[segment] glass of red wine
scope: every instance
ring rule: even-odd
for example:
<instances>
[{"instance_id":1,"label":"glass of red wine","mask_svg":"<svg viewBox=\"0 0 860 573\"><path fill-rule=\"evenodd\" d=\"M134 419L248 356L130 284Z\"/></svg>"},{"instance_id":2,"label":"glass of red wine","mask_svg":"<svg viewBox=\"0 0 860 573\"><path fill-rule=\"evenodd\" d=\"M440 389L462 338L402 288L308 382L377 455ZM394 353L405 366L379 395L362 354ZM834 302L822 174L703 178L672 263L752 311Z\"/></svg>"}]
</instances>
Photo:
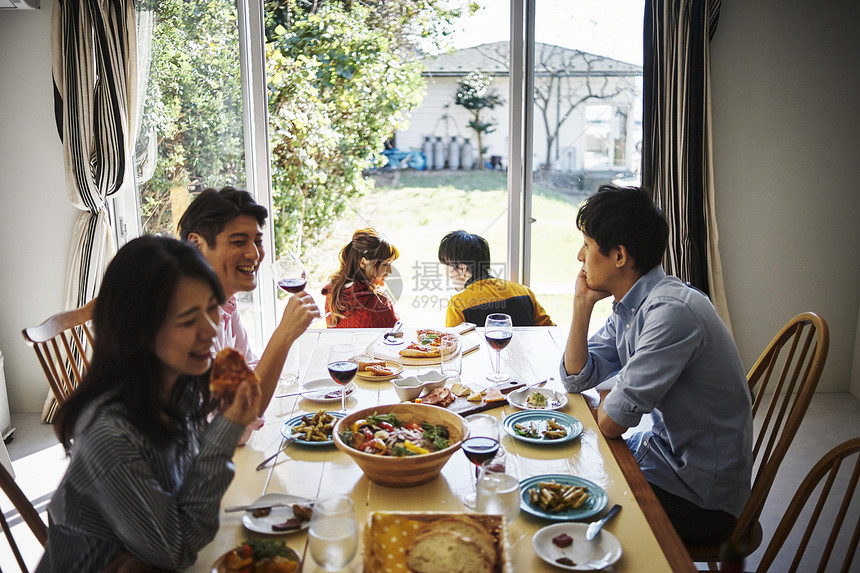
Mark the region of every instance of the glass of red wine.
<instances>
[{"instance_id":1,"label":"glass of red wine","mask_svg":"<svg viewBox=\"0 0 860 573\"><path fill-rule=\"evenodd\" d=\"M486 319L484 332L485 338L490 347L496 351L496 362L494 372L487 375L487 379L498 384L506 381L510 379L509 374L500 373L500 362L501 350L508 346L512 339L513 332L512 321L510 315L497 313L488 315Z\"/></svg>"},{"instance_id":2,"label":"glass of red wine","mask_svg":"<svg viewBox=\"0 0 860 573\"><path fill-rule=\"evenodd\" d=\"M272 269L273 277L278 287L285 292L292 294L298 293L305 289L307 281L307 275L303 264L295 253L290 252L281 256L272 265Z\"/></svg>"},{"instance_id":3,"label":"glass of red wine","mask_svg":"<svg viewBox=\"0 0 860 573\"><path fill-rule=\"evenodd\" d=\"M476 505L476 489L478 474L483 462L493 459L498 453L500 446L499 438L500 433L498 420L494 416L487 414L474 414L465 417L469 431L468 438L461 443L461 448L466 456L475 466L475 479L472 491L463 498L463 503L468 507L474 509Z\"/></svg>"},{"instance_id":4,"label":"glass of red wine","mask_svg":"<svg viewBox=\"0 0 860 573\"><path fill-rule=\"evenodd\" d=\"M356 354L356 350L354 346L347 344L336 344L331 347L329 352L328 367L328 371L333 380L341 386L340 392L341 402L341 410L346 412L345 403L345 397L347 393L347 386L354 378L358 370L358 363L355 358Z\"/></svg>"}]
</instances>

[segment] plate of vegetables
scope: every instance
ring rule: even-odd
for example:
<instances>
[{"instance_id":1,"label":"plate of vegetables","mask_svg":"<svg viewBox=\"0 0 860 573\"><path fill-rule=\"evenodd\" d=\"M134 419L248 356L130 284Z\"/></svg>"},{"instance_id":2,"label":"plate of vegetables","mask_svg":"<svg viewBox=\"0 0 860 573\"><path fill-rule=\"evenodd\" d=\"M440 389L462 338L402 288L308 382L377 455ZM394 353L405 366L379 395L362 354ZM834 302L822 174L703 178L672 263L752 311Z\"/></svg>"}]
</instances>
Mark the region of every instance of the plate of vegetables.
<instances>
[{"instance_id":1,"label":"plate of vegetables","mask_svg":"<svg viewBox=\"0 0 860 573\"><path fill-rule=\"evenodd\" d=\"M533 443L557 443L566 442L574 439L582 433L583 425L579 420L561 412L553 412L525 410L508 416L504 419L503 427L506 432L513 437L520 440Z\"/></svg>"},{"instance_id":2,"label":"plate of vegetables","mask_svg":"<svg viewBox=\"0 0 860 573\"><path fill-rule=\"evenodd\" d=\"M332 434L333 428L338 418L342 418L344 414L340 412L333 412L321 410L313 414L309 413L294 417L284 423L281 429L281 433L285 439L294 439L296 444L311 446L324 446L333 444Z\"/></svg>"},{"instance_id":3,"label":"plate of vegetables","mask_svg":"<svg viewBox=\"0 0 860 573\"><path fill-rule=\"evenodd\" d=\"M261 571L284 573L296 573L301 570L301 560L298 554L281 540L250 539L241 545L226 553L216 560L211 569L211 573L231 573Z\"/></svg>"},{"instance_id":4,"label":"plate of vegetables","mask_svg":"<svg viewBox=\"0 0 860 573\"><path fill-rule=\"evenodd\" d=\"M448 427L443 424L438 425L427 422L404 422L393 413L374 413L353 422L350 427L340 434L341 440L348 446L366 453L383 456L403 457L427 454L445 449L451 444Z\"/></svg>"},{"instance_id":5,"label":"plate of vegetables","mask_svg":"<svg viewBox=\"0 0 860 573\"><path fill-rule=\"evenodd\" d=\"M521 494L521 509L535 516L556 521L568 521L588 519L601 512L607 506L608 496L605 490L593 482L580 477L562 474L545 474L526 478L520 482Z\"/></svg>"},{"instance_id":6,"label":"plate of vegetables","mask_svg":"<svg viewBox=\"0 0 860 573\"><path fill-rule=\"evenodd\" d=\"M539 388L528 388L509 393L507 398L509 403L516 408L527 410L558 410L564 408L568 402L567 394L549 389Z\"/></svg>"}]
</instances>

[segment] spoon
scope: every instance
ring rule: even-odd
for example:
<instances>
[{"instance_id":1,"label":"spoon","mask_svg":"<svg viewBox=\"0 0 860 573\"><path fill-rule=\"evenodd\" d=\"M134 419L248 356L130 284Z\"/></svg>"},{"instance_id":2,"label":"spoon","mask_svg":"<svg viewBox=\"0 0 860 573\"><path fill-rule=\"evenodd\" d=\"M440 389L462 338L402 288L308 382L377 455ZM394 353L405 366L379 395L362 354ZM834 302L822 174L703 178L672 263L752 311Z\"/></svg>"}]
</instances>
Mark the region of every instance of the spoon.
<instances>
[{"instance_id":1,"label":"spoon","mask_svg":"<svg viewBox=\"0 0 860 573\"><path fill-rule=\"evenodd\" d=\"M614 504L604 517L597 521L590 523L586 532L586 540L593 540L606 522L616 514L622 507L618 504Z\"/></svg>"}]
</instances>

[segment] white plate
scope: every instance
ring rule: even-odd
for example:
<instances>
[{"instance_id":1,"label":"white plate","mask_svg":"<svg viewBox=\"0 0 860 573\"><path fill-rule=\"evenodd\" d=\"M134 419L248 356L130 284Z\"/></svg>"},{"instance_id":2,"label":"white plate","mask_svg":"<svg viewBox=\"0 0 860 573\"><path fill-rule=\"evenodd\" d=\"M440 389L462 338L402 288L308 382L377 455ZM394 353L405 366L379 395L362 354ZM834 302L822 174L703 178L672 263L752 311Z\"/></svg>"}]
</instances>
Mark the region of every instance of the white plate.
<instances>
[{"instance_id":1,"label":"white plate","mask_svg":"<svg viewBox=\"0 0 860 573\"><path fill-rule=\"evenodd\" d=\"M518 390L508 394L507 400L513 406L520 409L541 410L558 410L566 406L568 402L566 394L549 389L539 388L533 388L531 389ZM533 406L527 403L528 397L535 393L541 393L547 396L549 400L547 406L541 407Z\"/></svg>"},{"instance_id":2,"label":"white plate","mask_svg":"<svg viewBox=\"0 0 860 573\"><path fill-rule=\"evenodd\" d=\"M586 571L605 568L616 562L621 557L622 551L621 545L616 537L604 529L592 541L586 541L585 536L588 524L564 522L551 525L542 528L535 533L532 539L532 545L538 556L548 563L562 569L574 571ZM564 532L573 539L573 544L562 548L555 545L551 540ZM576 565L566 565L558 562L558 558L567 557Z\"/></svg>"},{"instance_id":3,"label":"white plate","mask_svg":"<svg viewBox=\"0 0 860 573\"><path fill-rule=\"evenodd\" d=\"M340 402L341 399L339 394L334 397L326 397L327 395L336 391L342 389L346 392L346 397L355 391L357 387L355 383L351 382L344 387L342 387L329 378L308 381L304 385L302 390L311 390L318 389L318 391L305 394L302 397L308 400L319 402Z\"/></svg>"},{"instance_id":4,"label":"white plate","mask_svg":"<svg viewBox=\"0 0 860 573\"><path fill-rule=\"evenodd\" d=\"M300 528L283 531L274 531L272 528L273 525L282 523L295 516L291 507L276 507L271 509L269 515L262 517L254 517L252 511L245 512L242 517L242 522L245 528L258 533L273 535L283 535L292 533L309 528L309 521L303 521ZM280 494L266 494L254 501L253 504L266 502L277 503L290 503L300 500L295 496Z\"/></svg>"}]
</instances>

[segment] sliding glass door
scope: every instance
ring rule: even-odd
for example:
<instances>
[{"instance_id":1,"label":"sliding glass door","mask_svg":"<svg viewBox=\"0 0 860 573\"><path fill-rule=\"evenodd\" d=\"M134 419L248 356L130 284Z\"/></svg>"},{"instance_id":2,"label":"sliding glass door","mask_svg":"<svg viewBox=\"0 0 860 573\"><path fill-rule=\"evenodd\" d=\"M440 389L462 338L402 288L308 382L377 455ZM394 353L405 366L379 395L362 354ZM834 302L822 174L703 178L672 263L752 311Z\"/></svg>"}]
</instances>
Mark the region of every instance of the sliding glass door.
<instances>
[{"instance_id":1,"label":"sliding glass door","mask_svg":"<svg viewBox=\"0 0 860 573\"><path fill-rule=\"evenodd\" d=\"M528 214L526 240L523 245L523 280L528 283L557 324L569 324L574 282L581 265L576 259L582 238L574 223L579 204L602 184L613 182L626 185L638 183L642 109L642 30L644 0L536 0L534 7L533 79L531 109L531 184L525 194ZM593 327L599 326L611 307L607 300L596 313Z\"/></svg>"},{"instance_id":2,"label":"sliding glass door","mask_svg":"<svg viewBox=\"0 0 860 573\"><path fill-rule=\"evenodd\" d=\"M579 202L603 181L636 181L641 143L641 92L642 0L488 0L421 3L425 11L416 16L407 0L390 0L369 9L362 3L323 2L303 3L250 0L170 0L140 17L143 122L137 156L139 193L123 216L143 233L171 234L192 193L206 186L233 185L250 189L271 211L267 249L271 259L288 250L299 252L311 273L310 291L322 302L320 289L337 266L337 253L359 227L374 227L388 237L402 252L388 283L399 312L410 325L443 323L448 298L455 292L437 258L438 241L450 230L462 229L482 235L490 242L494 274L529 284L557 324L568 322L580 240L574 219ZM251 335L264 337L277 320L276 293L264 268L259 291L244 300Z\"/></svg>"}]
</instances>

